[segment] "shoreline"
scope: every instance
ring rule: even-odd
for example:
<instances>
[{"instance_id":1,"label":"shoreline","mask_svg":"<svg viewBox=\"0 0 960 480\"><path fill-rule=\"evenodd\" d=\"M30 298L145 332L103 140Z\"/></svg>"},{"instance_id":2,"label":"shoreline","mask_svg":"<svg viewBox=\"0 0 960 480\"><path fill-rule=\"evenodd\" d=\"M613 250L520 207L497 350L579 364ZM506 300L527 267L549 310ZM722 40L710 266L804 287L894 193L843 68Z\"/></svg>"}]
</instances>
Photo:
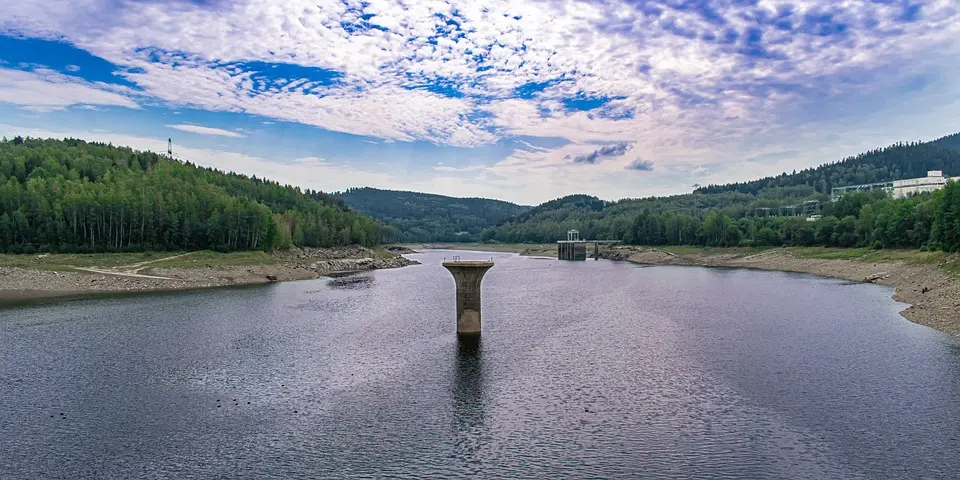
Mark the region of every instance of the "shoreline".
<instances>
[{"instance_id":1,"label":"shoreline","mask_svg":"<svg viewBox=\"0 0 960 480\"><path fill-rule=\"evenodd\" d=\"M35 265L0 266L0 307L27 305L47 301L87 298L102 295L159 293L243 286L310 279L376 269L397 268L420 263L402 256L417 249L448 249L501 253L508 252L526 256L555 256L555 246L548 244L418 244L386 247L376 251L358 246L324 249L293 249L261 256L252 263L226 261L231 254L215 254L200 252L181 254L130 264L96 268L92 267ZM600 258L640 264L735 268L801 273L862 283L874 283L894 287L893 299L909 306L899 313L909 321L930 327L960 339L960 256L912 251L871 251L851 249L785 248L715 248L617 246L600 250Z\"/></svg>"},{"instance_id":2,"label":"shoreline","mask_svg":"<svg viewBox=\"0 0 960 480\"><path fill-rule=\"evenodd\" d=\"M248 286L290 281L305 280L377 269L399 268L420 263L402 256L407 250L386 249L377 251L358 246L334 248L296 248L286 251L252 256L245 252L233 254L217 254L209 252L194 252L172 255L125 265L109 265L116 258L126 258L121 254L102 256L95 259L74 256L19 256L15 259L22 264L5 265L0 262L0 308L54 301L106 296L202 290L215 288ZM78 260L101 261L94 266L83 266L45 262L58 262L60 257L64 257L64 262Z\"/></svg>"},{"instance_id":3,"label":"shoreline","mask_svg":"<svg viewBox=\"0 0 960 480\"><path fill-rule=\"evenodd\" d=\"M865 249L829 249L816 247L782 248L778 247L752 248L651 247L621 245L600 249L600 258L649 265L666 265L733 268L800 273L861 283L872 283L894 287L892 299L907 305L899 314L911 322L929 327L960 339L960 255L935 252L905 251L877 251ZM547 244L465 244L416 245L420 248L435 248L517 253L524 256L556 256L555 246Z\"/></svg>"},{"instance_id":4,"label":"shoreline","mask_svg":"<svg viewBox=\"0 0 960 480\"><path fill-rule=\"evenodd\" d=\"M838 258L811 258L798 255L788 249L740 249L736 248L694 251L689 253L677 253L650 247L622 247L601 251L601 258L650 265L667 265L734 268L800 273L861 283L870 283L890 286L895 289L891 299L908 305L899 314L911 322L929 327L948 334L960 339L960 278L937 263L925 263L902 261L867 261Z\"/></svg>"}]
</instances>

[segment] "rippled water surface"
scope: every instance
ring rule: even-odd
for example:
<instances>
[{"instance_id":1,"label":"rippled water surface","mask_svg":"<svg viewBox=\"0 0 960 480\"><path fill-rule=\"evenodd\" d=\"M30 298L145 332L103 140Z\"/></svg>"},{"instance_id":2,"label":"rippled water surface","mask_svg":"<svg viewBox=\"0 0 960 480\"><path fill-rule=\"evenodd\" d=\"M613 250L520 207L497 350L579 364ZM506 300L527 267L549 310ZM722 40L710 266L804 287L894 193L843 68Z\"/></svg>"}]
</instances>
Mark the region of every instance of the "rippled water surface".
<instances>
[{"instance_id":1,"label":"rippled water surface","mask_svg":"<svg viewBox=\"0 0 960 480\"><path fill-rule=\"evenodd\" d=\"M412 255L424 265L347 277L237 289L74 301L0 310L0 478L190 478L239 477L324 478L385 476L415 478L426 476L490 478L960 478L960 346L946 335L902 320L887 288L784 273L675 267L647 267L606 261L562 262L497 254L458 252L463 259L495 257L497 264L484 279L483 339L480 345L461 345L455 340L454 280L438 263L452 251Z\"/></svg>"}]
</instances>

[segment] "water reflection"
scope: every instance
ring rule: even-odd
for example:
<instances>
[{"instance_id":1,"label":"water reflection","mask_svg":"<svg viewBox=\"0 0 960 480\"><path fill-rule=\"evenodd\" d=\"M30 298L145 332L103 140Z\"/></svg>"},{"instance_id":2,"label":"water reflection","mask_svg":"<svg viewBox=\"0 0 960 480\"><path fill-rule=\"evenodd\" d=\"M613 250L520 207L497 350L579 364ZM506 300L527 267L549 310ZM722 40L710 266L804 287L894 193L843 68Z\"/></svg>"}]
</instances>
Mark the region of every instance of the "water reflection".
<instances>
[{"instance_id":1,"label":"water reflection","mask_svg":"<svg viewBox=\"0 0 960 480\"><path fill-rule=\"evenodd\" d=\"M374 286L374 277L371 272L366 274L352 274L333 278L326 284L331 288L349 290L360 290L369 289Z\"/></svg>"},{"instance_id":2,"label":"water reflection","mask_svg":"<svg viewBox=\"0 0 960 480\"><path fill-rule=\"evenodd\" d=\"M453 407L455 436L454 451L455 457L464 462L473 473L479 474L479 465L481 460L482 434L484 426L484 369L481 337L458 339L454 375Z\"/></svg>"}]
</instances>

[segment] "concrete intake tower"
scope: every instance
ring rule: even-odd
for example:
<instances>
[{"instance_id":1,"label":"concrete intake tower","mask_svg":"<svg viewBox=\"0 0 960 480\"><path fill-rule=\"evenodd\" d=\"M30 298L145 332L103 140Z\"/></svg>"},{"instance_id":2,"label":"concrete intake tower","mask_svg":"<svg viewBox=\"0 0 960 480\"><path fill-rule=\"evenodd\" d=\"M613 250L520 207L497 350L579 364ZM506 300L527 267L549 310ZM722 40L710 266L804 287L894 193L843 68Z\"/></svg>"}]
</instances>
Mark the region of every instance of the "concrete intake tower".
<instances>
[{"instance_id":1,"label":"concrete intake tower","mask_svg":"<svg viewBox=\"0 0 960 480\"><path fill-rule=\"evenodd\" d=\"M458 336L478 336L481 332L481 284L484 274L495 265L492 261L461 261L455 258L455 261L441 263L454 277L456 284L457 330Z\"/></svg>"}]
</instances>

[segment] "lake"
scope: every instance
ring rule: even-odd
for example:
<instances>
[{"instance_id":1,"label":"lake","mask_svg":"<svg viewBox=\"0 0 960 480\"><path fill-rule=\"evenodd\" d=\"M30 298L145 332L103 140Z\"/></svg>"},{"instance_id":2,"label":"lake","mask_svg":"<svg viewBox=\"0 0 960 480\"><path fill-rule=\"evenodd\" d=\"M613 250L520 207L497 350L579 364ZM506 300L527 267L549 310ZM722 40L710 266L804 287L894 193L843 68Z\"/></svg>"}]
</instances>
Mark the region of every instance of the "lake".
<instances>
[{"instance_id":1,"label":"lake","mask_svg":"<svg viewBox=\"0 0 960 480\"><path fill-rule=\"evenodd\" d=\"M242 288L65 301L0 309L0 478L340 478L344 477L603 478L958 478L960 464L960 345L947 335L904 320L890 288L787 273L688 267L648 267L613 261L564 262L497 253L432 251L411 256L424 264L343 277ZM480 344L457 343L453 278L439 263L453 257L496 260L483 282L483 335Z\"/></svg>"}]
</instances>

